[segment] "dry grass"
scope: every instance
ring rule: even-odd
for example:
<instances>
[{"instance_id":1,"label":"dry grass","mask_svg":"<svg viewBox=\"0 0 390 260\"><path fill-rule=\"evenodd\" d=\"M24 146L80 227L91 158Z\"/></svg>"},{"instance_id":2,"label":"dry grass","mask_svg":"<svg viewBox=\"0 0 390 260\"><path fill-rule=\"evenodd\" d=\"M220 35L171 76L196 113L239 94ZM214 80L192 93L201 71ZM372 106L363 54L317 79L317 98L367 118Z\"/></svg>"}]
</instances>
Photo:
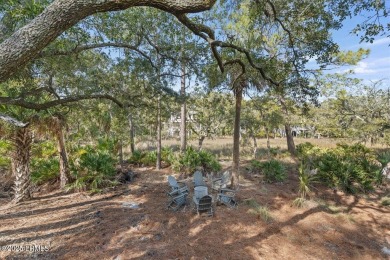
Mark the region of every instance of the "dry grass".
<instances>
[{"instance_id":1,"label":"dry grass","mask_svg":"<svg viewBox=\"0 0 390 260\"><path fill-rule=\"evenodd\" d=\"M229 136L227 137L221 137L214 139L206 139L203 144L203 149L208 150L215 154L219 159L231 159L232 155L233 145L233 138ZM331 148L336 147L336 143L356 143L356 141L349 139L337 139L323 138L319 139L313 138L294 138L295 145L297 145L305 142L309 142L322 148ZM270 142L271 148L276 148L280 151L281 155L285 154L284 158L289 155L286 154L287 149L286 138L278 138L272 139L271 137ZM242 159L251 159L253 156L253 143L251 142L240 146L240 148ZM257 139L258 149L258 153L261 158L263 155L268 153L266 144L267 140L264 138L262 139ZM180 145L180 140L176 139L169 139L162 142L163 146L168 146L178 150ZM367 146L377 150L386 149L386 147L382 145L376 145L372 146ZM196 147L198 146L197 140L191 140L187 143L190 145Z\"/></svg>"}]
</instances>

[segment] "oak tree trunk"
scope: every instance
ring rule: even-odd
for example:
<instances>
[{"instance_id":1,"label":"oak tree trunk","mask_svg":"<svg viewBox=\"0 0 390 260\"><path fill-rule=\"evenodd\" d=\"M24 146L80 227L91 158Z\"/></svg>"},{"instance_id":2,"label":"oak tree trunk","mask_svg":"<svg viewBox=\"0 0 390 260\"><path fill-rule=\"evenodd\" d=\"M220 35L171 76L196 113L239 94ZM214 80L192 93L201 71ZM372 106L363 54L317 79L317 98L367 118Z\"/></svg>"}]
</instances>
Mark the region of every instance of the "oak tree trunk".
<instances>
[{"instance_id":1,"label":"oak tree trunk","mask_svg":"<svg viewBox=\"0 0 390 260\"><path fill-rule=\"evenodd\" d=\"M250 134L253 141L254 148L253 155L254 159L258 158L257 157L257 153L258 147L256 137L252 131L251 132Z\"/></svg>"},{"instance_id":2,"label":"oak tree trunk","mask_svg":"<svg viewBox=\"0 0 390 260\"><path fill-rule=\"evenodd\" d=\"M65 188L65 185L67 185L71 179L69 166L67 153L65 143L65 139L61 122L58 120L57 128L55 132L55 133L57 140L57 149L59 154L60 172L60 187L61 189Z\"/></svg>"},{"instance_id":3,"label":"oak tree trunk","mask_svg":"<svg viewBox=\"0 0 390 260\"><path fill-rule=\"evenodd\" d=\"M133 119L131 114L129 114L128 117L129 130L130 140L130 150L131 154L133 154L135 150L135 141L134 137L135 135L134 130L134 126Z\"/></svg>"},{"instance_id":4,"label":"oak tree trunk","mask_svg":"<svg viewBox=\"0 0 390 260\"><path fill-rule=\"evenodd\" d=\"M266 134L267 144L267 148L269 151L270 147L270 140L268 128L264 129L266 130Z\"/></svg>"},{"instance_id":5,"label":"oak tree trunk","mask_svg":"<svg viewBox=\"0 0 390 260\"><path fill-rule=\"evenodd\" d=\"M296 149L292 134L291 127L289 124L285 124L286 137L288 150L292 156L296 154Z\"/></svg>"},{"instance_id":6,"label":"oak tree trunk","mask_svg":"<svg viewBox=\"0 0 390 260\"><path fill-rule=\"evenodd\" d=\"M123 143L122 138L119 142L119 161L121 168L122 168L124 160L123 159Z\"/></svg>"},{"instance_id":7,"label":"oak tree trunk","mask_svg":"<svg viewBox=\"0 0 390 260\"><path fill-rule=\"evenodd\" d=\"M14 189L15 193L14 202L17 203L31 198L30 188L31 184L30 173L30 154L32 139L32 134L28 128L19 128L16 132L13 139L14 151L12 155L11 161L12 167L12 172L15 177L15 185Z\"/></svg>"},{"instance_id":8,"label":"oak tree trunk","mask_svg":"<svg viewBox=\"0 0 390 260\"><path fill-rule=\"evenodd\" d=\"M202 148L203 142L205 139L205 135L204 137L203 135L199 137L198 142L198 150L200 151Z\"/></svg>"}]
</instances>

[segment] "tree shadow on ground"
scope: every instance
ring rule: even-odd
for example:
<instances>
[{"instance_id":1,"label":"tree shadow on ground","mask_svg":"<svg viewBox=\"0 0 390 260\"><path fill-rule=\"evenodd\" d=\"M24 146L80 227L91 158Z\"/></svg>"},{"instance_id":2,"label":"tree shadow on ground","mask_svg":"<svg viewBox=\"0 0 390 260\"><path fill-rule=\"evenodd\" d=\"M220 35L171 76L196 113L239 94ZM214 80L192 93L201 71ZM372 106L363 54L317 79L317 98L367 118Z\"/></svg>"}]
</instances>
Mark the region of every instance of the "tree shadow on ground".
<instances>
[{"instance_id":1,"label":"tree shadow on ground","mask_svg":"<svg viewBox=\"0 0 390 260\"><path fill-rule=\"evenodd\" d=\"M258 183L244 178L238 199L240 203L237 209L231 209L224 206L217 206L215 217L197 216L188 205L175 213L164 208L168 199L164 191L168 188L166 181L167 174L159 172L141 173L135 184L125 185L117 190L96 198L74 203L70 197L66 205L54 206L59 197L45 198L46 208L39 208L35 210L33 206L27 211L22 208L14 208L9 212L0 216L3 223L0 228L0 245L29 243L34 244L51 242L49 251L38 255L40 259L90 259L97 256L103 259L180 259L242 259L309 258L328 259L385 258L380 253L380 247L383 242L376 228L386 224L385 218L379 220L379 225L370 219L349 221L347 217L360 207L361 200L347 201L340 197L339 204L347 209L345 213L335 212L329 209L326 205L315 203L307 208L295 209L290 206L291 200L296 197L296 193L290 189L296 185L293 177L289 185ZM260 216L250 212L251 208L243 202L250 197L261 205L270 205L270 214L275 216L271 222L263 221ZM28 252L14 253L7 258L32 258L38 256ZM124 208L122 202L139 202L140 209ZM185 180L192 191L192 178ZM330 194L323 194L324 199Z\"/></svg>"}]
</instances>

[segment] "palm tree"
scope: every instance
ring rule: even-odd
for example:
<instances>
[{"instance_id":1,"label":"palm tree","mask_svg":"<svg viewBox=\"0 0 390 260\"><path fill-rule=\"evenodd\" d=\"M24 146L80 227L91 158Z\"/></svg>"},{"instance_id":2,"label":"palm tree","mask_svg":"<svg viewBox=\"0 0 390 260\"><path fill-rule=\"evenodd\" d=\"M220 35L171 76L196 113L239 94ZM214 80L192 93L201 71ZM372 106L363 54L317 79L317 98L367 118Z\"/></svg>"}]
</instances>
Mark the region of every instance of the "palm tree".
<instances>
[{"instance_id":1,"label":"palm tree","mask_svg":"<svg viewBox=\"0 0 390 260\"><path fill-rule=\"evenodd\" d=\"M30 157L31 147L33 136L29 127L22 128L18 128L11 139L14 146L14 150L11 157L11 162L12 172L15 177L15 185L14 189L15 193L14 202L17 203L31 198L30 187L31 187L30 172Z\"/></svg>"},{"instance_id":2,"label":"palm tree","mask_svg":"<svg viewBox=\"0 0 390 260\"><path fill-rule=\"evenodd\" d=\"M235 98L235 115L234 122L233 145L233 155L232 172L231 187L234 188L238 188L239 182L239 162L240 158L239 153L240 153L239 149L240 141L240 127L241 107L244 89L247 87L247 83L245 79L243 78L237 82L236 86L234 86L233 90Z\"/></svg>"}]
</instances>

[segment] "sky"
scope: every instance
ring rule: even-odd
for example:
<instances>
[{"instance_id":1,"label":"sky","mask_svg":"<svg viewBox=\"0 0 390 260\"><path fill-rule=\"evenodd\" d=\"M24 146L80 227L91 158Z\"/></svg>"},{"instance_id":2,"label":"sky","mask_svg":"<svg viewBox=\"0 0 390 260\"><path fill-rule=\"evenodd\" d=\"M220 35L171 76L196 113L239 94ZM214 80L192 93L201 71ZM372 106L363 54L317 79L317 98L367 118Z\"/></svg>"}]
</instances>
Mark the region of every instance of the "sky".
<instances>
[{"instance_id":1,"label":"sky","mask_svg":"<svg viewBox=\"0 0 390 260\"><path fill-rule=\"evenodd\" d=\"M390 38L385 35L376 37L373 43L360 42L360 36L350 33L355 26L365 18L361 16L362 17L356 17L345 21L343 27L338 31L334 31L333 34L334 39L339 45L341 50L346 51L350 50L355 51L359 49L359 48L370 49L370 53L368 57L361 61L355 66L344 67L334 70L334 72L344 72L350 69L354 70L354 77L362 79L366 82L375 81L384 79L390 83ZM382 21L385 22L389 21Z\"/></svg>"}]
</instances>

